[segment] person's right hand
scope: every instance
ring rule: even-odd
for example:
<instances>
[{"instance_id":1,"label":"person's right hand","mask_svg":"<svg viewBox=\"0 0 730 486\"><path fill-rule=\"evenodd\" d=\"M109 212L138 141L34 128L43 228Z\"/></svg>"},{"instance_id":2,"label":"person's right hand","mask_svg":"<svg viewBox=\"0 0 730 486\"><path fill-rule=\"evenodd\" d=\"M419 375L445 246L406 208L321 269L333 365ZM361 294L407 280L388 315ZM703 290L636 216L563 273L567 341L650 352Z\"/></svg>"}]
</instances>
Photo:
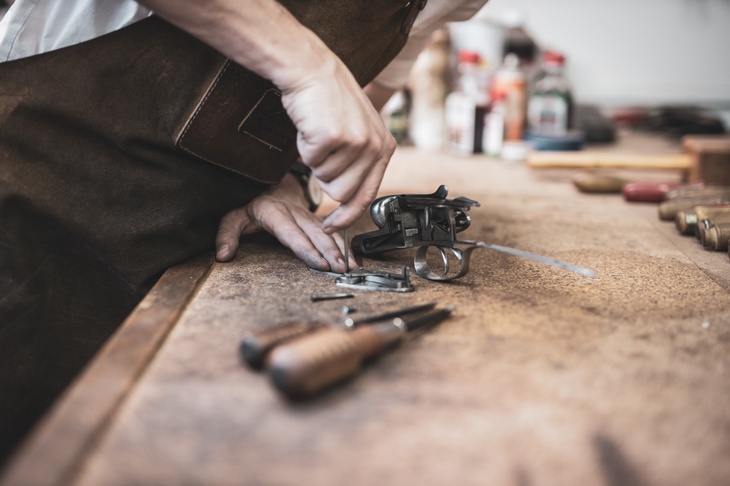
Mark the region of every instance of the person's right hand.
<instances>
[{"instance_id":1,"label":"person's right hand","mask_svg":"<svg viewBox=\"0 0 730 486\"><path fill-rule=\"evenodd\" d=\"M335 57L312 69L294 84L282 90L282 103L298 130L297 144L302 161L312 169L312 173L324 192L342 205L326 218L323 224L324 231L329 234L349 226L366 211L376 196L388 163L396 147L396 142L385 126L380 116L346 67Z\"/></svg>"},{"instance_id":2,"label":"person's right hand","mask_svg":"<svg viewBox=\"0 0 730 486\"><path fill-rule=\"evenodd\" d=\"M323 191L342 205L323 222L323 230L329 234L349 226L366 210L376 195L385 170L396 144L376 110L342 61L310 30L305 27L283 6L274 0L258 0L254 2L242 2L231 0L139 0L157 14L213 47L240 64L274 83L282 93L283 105L298 130L297 145L303 162L311 168Z\"/></svg>"}]
</instances>

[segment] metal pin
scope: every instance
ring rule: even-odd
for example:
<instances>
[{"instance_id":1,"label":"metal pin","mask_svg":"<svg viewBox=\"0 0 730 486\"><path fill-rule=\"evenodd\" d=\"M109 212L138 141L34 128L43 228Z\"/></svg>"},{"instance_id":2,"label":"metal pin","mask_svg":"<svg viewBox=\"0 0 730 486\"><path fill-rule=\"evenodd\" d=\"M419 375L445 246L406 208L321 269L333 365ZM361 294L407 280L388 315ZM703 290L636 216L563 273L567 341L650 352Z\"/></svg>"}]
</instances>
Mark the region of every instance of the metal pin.
<instances>
[{"instance_id":1,"label":"metal pin","mask_svg":"<svg viewBox=\"0 0 730 486\"><path fill-rule=\"evenodd\" d=\"M344 236L344 250L345 270L345 274L349 274L350 272L349 261L349 246L348 229L346 228L343 233L344 233L343 238Z\"/></svg>"},{"instance_id":2,"label":"metal pin","mask_svg":"<svg viewBox=\"0 0 730 486\"><path fill-rule=\"evenodd\" d=\"M330 293L326 294L312 294L310 298L312 302L340 299L353 298L355 294L349 293Z\"/></svg>"}]
</instances>

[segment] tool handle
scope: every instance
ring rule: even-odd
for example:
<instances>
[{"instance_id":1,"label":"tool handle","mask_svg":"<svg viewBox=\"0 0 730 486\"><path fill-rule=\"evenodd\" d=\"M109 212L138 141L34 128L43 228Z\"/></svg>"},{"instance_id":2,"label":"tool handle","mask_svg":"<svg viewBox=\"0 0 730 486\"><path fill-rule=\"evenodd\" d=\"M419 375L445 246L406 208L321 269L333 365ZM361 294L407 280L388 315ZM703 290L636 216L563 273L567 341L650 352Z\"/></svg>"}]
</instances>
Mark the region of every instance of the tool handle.
<instances>
[{"instance_id":1,"label":"tool handle","mask_svg":"<svg viewBox=\"0 0 730 486\"><path fill-rule=\"evenodd\" d=\"M252 369L261 369L268 354L278 345L328 326L326 322L321 321L309 322L293 321L284 323L262 330L252 331L245 335L241 341L239 350L242 358Z\"/></svg>"},{"instance_id":2,"label":"tool handle","mask_svg":"<svg viewBox=\"0 0 730 486\"><path fill-rule=\"evenodd\" d=\"M274 385L286 395L290 397L299 397L311 395L341 380L357 373L361 367L364 359L380 352L392 342L399 340L403 332L391 323L360 327L350 331L343 329L330 329L309 335L277 347L272 352L266 364Z\"/></svg>"}]
</instances>

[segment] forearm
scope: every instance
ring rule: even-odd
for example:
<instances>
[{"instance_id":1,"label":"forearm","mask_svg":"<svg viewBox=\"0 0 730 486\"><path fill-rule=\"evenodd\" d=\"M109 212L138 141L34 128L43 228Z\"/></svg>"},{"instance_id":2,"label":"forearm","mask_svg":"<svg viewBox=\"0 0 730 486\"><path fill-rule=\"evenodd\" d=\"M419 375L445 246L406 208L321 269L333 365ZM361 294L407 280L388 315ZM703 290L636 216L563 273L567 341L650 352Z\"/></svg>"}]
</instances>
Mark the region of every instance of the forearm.
<instances>
[{"instance_id":1,"label":"forearm","mask_svg":"<svg viewBox=\"0 0 730 486\"><path fill-rule=\"evenodd\" d=\"M301 24L282 6L274 0L258 0L250 2L242 2L234 0L210 0L203 2L192 0L137 0L142 4L153 10L156 14L196 37L243 66L270 80L282 90L286 90L306 81L314 68L335 70L338 59L315 34Z\"/></svg>"}]
</instances>

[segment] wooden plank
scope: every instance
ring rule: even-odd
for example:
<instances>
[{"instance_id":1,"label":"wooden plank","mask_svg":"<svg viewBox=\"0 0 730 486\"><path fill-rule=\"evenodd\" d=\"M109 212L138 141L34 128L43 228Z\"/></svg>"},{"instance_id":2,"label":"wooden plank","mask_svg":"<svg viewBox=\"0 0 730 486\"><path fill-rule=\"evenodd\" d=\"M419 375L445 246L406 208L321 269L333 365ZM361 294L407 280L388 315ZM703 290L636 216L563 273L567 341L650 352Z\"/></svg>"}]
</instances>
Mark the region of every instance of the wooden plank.
<instances>
[{"instance_id":1,"label":"wooden plank","mask_svg":"<svg viewBox=\"0 0 730 486\"><path fill-rule=\"evenodd\" d=\"M360 485L383 484L461 485L570 484L724 485L730 476L728 422L730 418L730 314L730 293L718 282L730 282L728 255L703 252L717 272L711 276L693 260L695 253L677 246L679 236L659 231L652 207L627 204L620 196L579 194L569 181L541 180L522 164L506 164L477 157L462 159L411 152L407 162L400 153L384 185L389 192L431 192L440 182L449 186L452 196L464 195L481 201L463 237L518 247L596 269L599 277L589 279L510 256L486 251L474 254L470 272L462 281L445 284L414 278L415 291L404 295L359 291L351 302L362 315L430 301L457 306L454 315L435 329L372 361L358 376L307 402L287 402L272 388L266 374L245 368L238 359L237 347L244 332L294 318L341 320L342 301L311 303L309 294L336 291L331 277L311 273L290 251L277 245L244 243L235 262L215 267L155 359L78 476L77 486L145 484L275 484ZM362 261L367 267L396 272L402 264L412 265L413 252L399 251Z\"/></svg>"},{"instance_id":2,"label":"wooden plank","mask_svg":"<svg viewBox=\"0 0 730 486\"><path fill-rule=\"evenodd\" d=\"M113 419L115 413L157 352L184 309L206 276L211 265L211 257L205 256L168 270L59 401L26 442L0 479L0 484L44 486L69 484L79 471L88 452L93 449Z\"/></svg>"},{"instance_id":3,"label":"wooden plank","mask_svg":"<svg viewBox=\"0 0 730 486\"><path fill-rule=\"evenodd\" d=\"M532 152L528 155L527 162L530 167L535 169L562 168L602 168L635 169L689 170L693 161L689 155L677 154L672 155L616 154L601 152L581 151L583 152Z\"/></svg>"}]
</instances>

